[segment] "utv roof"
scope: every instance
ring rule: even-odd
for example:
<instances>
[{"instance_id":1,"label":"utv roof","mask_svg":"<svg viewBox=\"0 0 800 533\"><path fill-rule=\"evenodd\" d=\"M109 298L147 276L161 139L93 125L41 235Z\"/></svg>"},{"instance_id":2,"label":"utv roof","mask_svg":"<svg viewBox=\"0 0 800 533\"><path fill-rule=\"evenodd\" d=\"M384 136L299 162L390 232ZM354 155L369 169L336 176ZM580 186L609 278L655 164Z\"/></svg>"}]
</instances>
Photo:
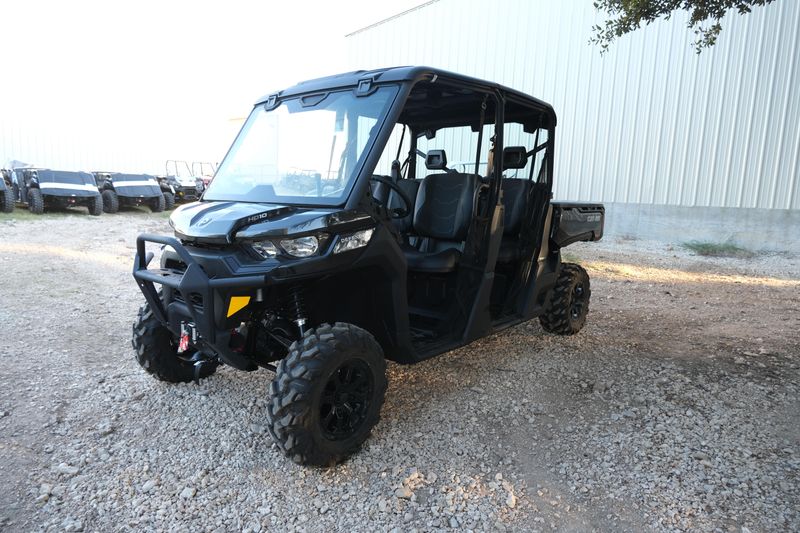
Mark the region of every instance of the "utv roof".
<instances>
[{"instance_id":1,"label":"utv roof","mask_svg":"<svg viewBox=\"0 0 800 533\"><path fill-rule=\"evenodd\" d=\"M92 176L92 173L87 171L58 170L53 170L55 169L36 167L38 168L34 168L16 169L17 170L30 170L37 171L37 173L49 173L53 175L87 175Z\"/></svg>"},{"instance_id":2,"label":"utv roof","mask_svg":"<svg viewBox=\"0 0 800 533\"><path fill-rule=\"evenodd\" d=\"M553 107L549 104L522 92L499 84L435 68L423 66L401 66L372 70L361 70L304 81L281 91L264 96L256 101L256 105L267 103L271 98L280 99L311 93L358 87L363 83L376 84L410 82L428 82L432 84L449 85L482 91L499 92L511 103L515 102L529 108L535 108L547 115L554 126L557 119ZM507 119L513 119L515 113L513 108L506 111ZM493 105L488 103L487 114L492 112ZM528 122L522 118L519 122Z\"/></svg>"},{"instance_id":3,"label":"utv roof","mask_svg":"<svg viewBox=\"0 0 800 533\"><path fill-rule=\"evenodd\" d=\"M92 171L91 174L97 174L108 175L114 177L114 176L127 177L140 177L144 176L149 177L154 177L154 175L145 173L129 173L113 171Z\"/></svg>"}]
</instances>

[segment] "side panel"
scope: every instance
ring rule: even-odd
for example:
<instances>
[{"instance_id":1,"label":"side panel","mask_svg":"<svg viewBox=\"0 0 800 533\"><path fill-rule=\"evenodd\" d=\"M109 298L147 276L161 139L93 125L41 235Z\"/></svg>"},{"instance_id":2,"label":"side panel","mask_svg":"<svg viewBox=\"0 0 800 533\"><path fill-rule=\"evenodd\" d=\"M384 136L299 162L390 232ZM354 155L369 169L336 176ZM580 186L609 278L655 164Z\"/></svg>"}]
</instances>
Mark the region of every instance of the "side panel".
<instances>
[{"instance_id":1,"label":"side panel","mask_svg":"<svg viewBox=\"0 0 800 533\"><path fill-rule=\"evenodd\" d=\"M551 250L547 237L551 230L554 208L550 203L547 208L542 235L542 241L535 264L531 266L535 269L535 275L525 292L525 296L522 302L521 314L526 320L538 316L544 309L549 298L549 294L556 281L558 271L560 267L560 255L558 250Z\"/></svg>"}]
</instances>

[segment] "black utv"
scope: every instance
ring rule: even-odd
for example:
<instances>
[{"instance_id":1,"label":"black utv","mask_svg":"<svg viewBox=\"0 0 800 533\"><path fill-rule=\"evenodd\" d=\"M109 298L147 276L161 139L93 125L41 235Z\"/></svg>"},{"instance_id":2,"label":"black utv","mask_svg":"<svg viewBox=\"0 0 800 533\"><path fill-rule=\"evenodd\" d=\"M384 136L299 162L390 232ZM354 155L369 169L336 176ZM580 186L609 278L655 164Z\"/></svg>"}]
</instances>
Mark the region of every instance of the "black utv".
<instances>
[{"instance_id":1,"label":"black utv","mask_svg":"<svg viewBox=\"0 0 800 533\"><path fill-rule=\"evenodd\" d=\"M6 213L11 213L15 206L16 200L16 196L13 184L11 171L6 169L0 169L0 195L0 211Z\"/></svg>"},{"instance_id":2,"label":"black utv","mask_svg":"<svg viewBox=\"0 0 800 533\"><path fill-rule=\"evenodd\" d=\"M176 236L139 235L133 275L146 300L134 325L132 344L141 367L159 379L178 383L208 377L220 363L249 372L263 367L275 373L265 420L277 447L299 464L332 465L355 451L377 423L387 384L385 362L416 363L538 316L544 331L565 335L575 334L585 325L590 299L590 280L581 266L561 262L560 248L575 242L601 239L604 220L603 205L551 202L556 115L550 104L497 84L431 68L403 67L345 74L306 82L259 99L200 202L179 207L169 220ZM447 166L448 150L455 161L472 160L474 172L459 172ZM148 268L153 256L147 244L163 245L160 268Z\"/></svg>"},{"instance_id":3,"label":"black utv","mask_svg":"<svg viewBox=\"0 0 800 533\"><path fill-rule=\"evenodd\" d=\"M27 204L30 211L35 214L41 214L47 209L62 209L81 206L86 207L91 215L98 216L103 213L103 200L97 188L93 175L87 172L79 172L44 169L25 168L14 170L19 188L19 200Z\"/></svg>"},{"instance_id":4,"label":"black utv","mask_svg":"<svg viewBox=\"0 0 800 533\"><path fill-rule=\"evenodd\" d=\"M158 182L154 176L143 174L134 174L103 172L94 172L95 179L103 199L103 210L107 213L117 213L122 206L130 207L147 206L154 212L161 212L165 210L167 203L167 196L170 192L163 192ZM174 197L170 203L174 206Z\"/></svg>"}]
</instances>

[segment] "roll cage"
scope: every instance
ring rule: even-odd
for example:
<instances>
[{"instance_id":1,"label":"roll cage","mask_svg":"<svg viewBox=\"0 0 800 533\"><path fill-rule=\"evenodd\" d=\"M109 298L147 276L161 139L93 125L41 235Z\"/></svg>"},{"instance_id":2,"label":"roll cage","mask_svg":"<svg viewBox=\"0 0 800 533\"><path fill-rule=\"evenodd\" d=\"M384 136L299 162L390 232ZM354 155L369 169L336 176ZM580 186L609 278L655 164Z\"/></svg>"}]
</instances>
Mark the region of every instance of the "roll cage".
<instances>
[{"instance_id":1,"label":"roll cage","mask_svg":"<svg viewBox=\"0 0 800 533\"><path fill-rule=\"evenodd\" d=\"M393 126L398 123L408 125L416 134L411 136L415 142L417 137L427 131L456 126L471 126L477 129L479 120L475 110L486 97L485 124L502 124L515 121L531 129L546 124L549 131L548 141L551 150L557 116L551 105L523 93L498 84L430 67L398 67L368 71L359 71L306 81L284 90L258 99L255 105L263 105L268 109L276 107L282 99L325 93L350 88L358 95L368 96L380 85L400 84L401 88L371 145L366 148L368 154L358 171L358 179L342 207L349 209L357 209L369 188L369 179L392 133ZM502 169L503 132L496 130L494 141L497 155L494 162ZM414 176L416 162L412 156L410 163L409 173ZM550 160L548 174L552 176L552 162ZM441 106L442 98L448 102L446 107ZM409 151L417 149L415 143ZM436 98L428 101L428 95Z\"/></svg>"}]
</instances>

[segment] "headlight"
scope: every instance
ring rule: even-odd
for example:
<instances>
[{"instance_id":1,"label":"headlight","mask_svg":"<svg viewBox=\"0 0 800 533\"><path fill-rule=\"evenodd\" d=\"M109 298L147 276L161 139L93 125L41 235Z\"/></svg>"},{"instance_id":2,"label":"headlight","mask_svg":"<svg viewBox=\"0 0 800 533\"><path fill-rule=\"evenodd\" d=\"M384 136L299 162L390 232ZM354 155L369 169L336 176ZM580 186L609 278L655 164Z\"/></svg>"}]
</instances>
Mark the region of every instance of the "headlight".
<instances>
[{"instance_id":1,"label":"headlight","mask_svg":"<svg viewBox=\"0 0 800 533\"><path fill-rule=\"evenodd\" d=\"M366 246L371 238L374 231L371 227L370 229L364 230L348 235L342 236L336 244L333 252L334 254L359 248Z\"/></svg>"},{"instance_id":2,"label":"headlight","mask_svg":"<svg viewBox=\"0 0 800 533\"><path fill-rule=\"evenodd\" d=\"M251 245L254 250L265 259L270 258L276 257L279 251L273 242L269 241L259 241L261 242L256 242Z\"/></svg>"},{"instance_id":3,"label":"headlight","mask_svg":"<svg viewBox=\"0 0 800 533\"><path fill-rule=\"evenodd\" d=\"M319 246L318 239L314 236L304 236L299 238L283 240L280 241L280 245L286 253L292 256L300 258L312 256L317 253Z\"/></svg>"}]
</instances>

